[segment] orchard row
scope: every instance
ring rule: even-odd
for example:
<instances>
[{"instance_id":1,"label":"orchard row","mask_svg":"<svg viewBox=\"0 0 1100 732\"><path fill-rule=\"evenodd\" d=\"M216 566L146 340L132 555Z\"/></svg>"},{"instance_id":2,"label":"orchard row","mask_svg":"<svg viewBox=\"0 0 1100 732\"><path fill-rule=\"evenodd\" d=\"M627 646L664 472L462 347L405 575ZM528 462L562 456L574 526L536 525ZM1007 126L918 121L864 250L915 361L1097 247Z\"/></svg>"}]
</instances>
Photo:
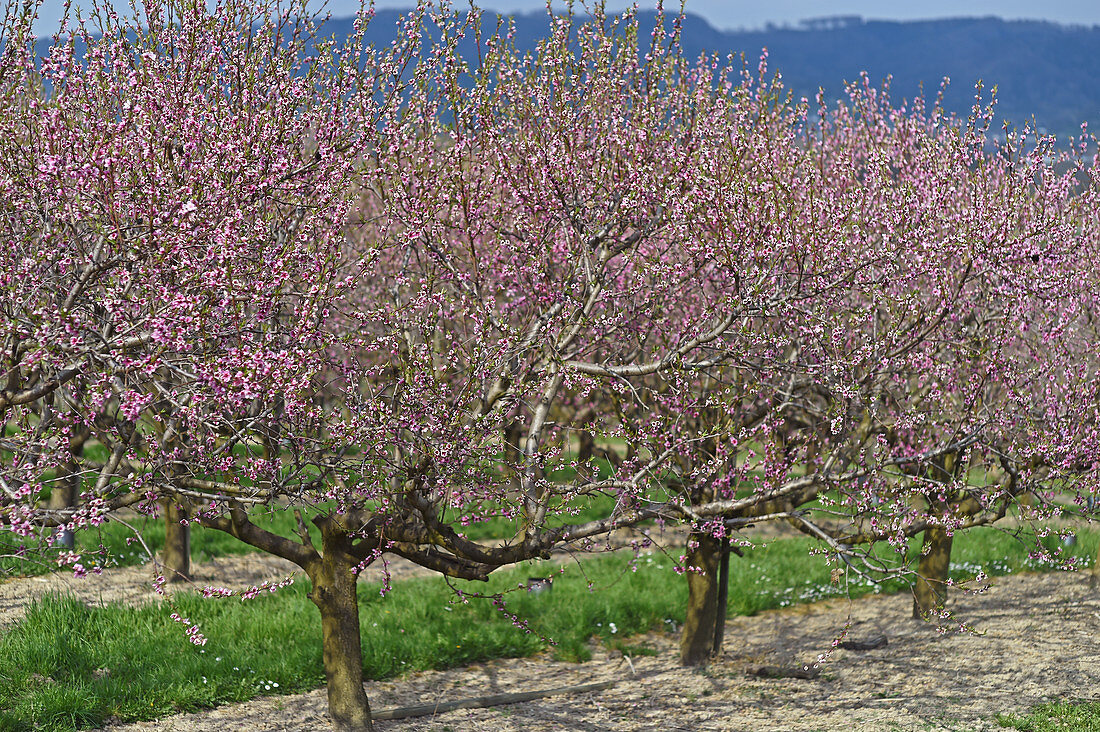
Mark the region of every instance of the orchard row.
<instances>
[{"instance_id":1,"label":"orchard row","mask_svg":"<svg viewBox=\"0 0 1100 732\"><path fill-rule=\"evenodd\" d=\"M690 526L683 566L691 591L682 660L700 664L720 642L723 562L764 523L782 521L814 537L839 573L914 574L917 613L941 613L952 534L1005 517L1044 526L1068 508L1083 510L1096 490L1099 173L1090 136L1065 144L999 126L980 93L967 121L922 98L899 103L864 77L839 101L793 99L764 61L682 57L676 23L640 30L632 17L551 17L547 39L530 55L515 50L507 25L489 30L478 17L422 8L406 17L388 48L364 48L365 10L348 40L326 39L301 2L277 11L253 0L228 0L214 8L149 0L137 21L98 11L89 22L71 18L41 59L29 31L32 10L5 16L0 83L0 422L0 530L29 551L123 511L166 512L175 527L197 522L294 562L308 574L322 619L330 711L340 730L370 729L360 653L356 574L386 551L455 578L483 579L496 569L654 520ZM252 519L255 504L302 510L297 536L278 535ZM520 528L505 542L469 539L467 527L504 516ZM581 522L575 508L596 495L615 498L609 515ZM923 535L925 552L911 557L908 540Z\"/></svg>"}]
</instances>

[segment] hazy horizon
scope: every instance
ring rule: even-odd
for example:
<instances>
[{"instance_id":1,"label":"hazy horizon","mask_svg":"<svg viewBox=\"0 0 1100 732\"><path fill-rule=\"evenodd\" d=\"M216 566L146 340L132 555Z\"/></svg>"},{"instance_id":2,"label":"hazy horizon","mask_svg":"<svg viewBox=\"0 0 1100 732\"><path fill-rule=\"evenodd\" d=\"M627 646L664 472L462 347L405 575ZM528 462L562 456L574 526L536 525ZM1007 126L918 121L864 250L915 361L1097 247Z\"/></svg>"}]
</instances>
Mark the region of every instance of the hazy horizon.
<instances>
[{"instance_id":1,"label":"hazy horizon","mask_svg":"<svg viewBox=\"0 0 1100 732\"><path fill-rule=\"evenodd\" d=\"M1021 0L932 0L917 3L885 2L870 0L836 0L826 3L813 0L775 0L766 3L737 0L686 0L686 11L703 17L713 26L722 30L759 29L770 23L777 25L797 25L800 20L841 15L858 15L866 19L885 20L917 20L938 18L995 16L1010 20L1024 19L1081 25L1100 25L1100 4L1092 0L1052 0L1037 8L1035 3ZM484 10L500 12L531 12L545 9L545 0L484 0L475 4ZM40 8L35 30L38 34L52 34L57 28L63 6L63 0L47 0ZM326 4L334 17L353 16L359 4L351 0L331 0ZM380 9L408 8L415 5L415 0L376 0L376 7ZM610 11L621 11L633 3L622 0L609 0L607 6ZM129 2L116 0L115 7L122 13L129 8ZM72 7L91 7L91 0L75 0ZM639 0L641 8L654 8L656 0ZM677 10L680 4L674 0L666 3L666 9ZM555 7L564 4L555 0Z\"/></svg>"}]
</instances>

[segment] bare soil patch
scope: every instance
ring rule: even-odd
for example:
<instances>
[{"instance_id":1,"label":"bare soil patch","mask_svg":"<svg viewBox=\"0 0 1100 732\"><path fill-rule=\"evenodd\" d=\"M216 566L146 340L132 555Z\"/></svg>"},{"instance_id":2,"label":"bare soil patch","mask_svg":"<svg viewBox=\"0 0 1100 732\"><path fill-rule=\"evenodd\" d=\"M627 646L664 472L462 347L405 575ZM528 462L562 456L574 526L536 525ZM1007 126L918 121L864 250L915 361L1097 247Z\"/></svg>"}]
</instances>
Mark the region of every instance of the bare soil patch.
<instances>
[{"instance_id":1,"label":"bare soil patch","mask_svg":"<svg viewBox=\"0 0 1100 732\"><path fill-rule=\"evenodd\" d=\"M491 709L461 710L429 717L376 723L379 731L482 730L489 732L560 730L832 730L854 732L877 730L995 730L997 713L1023 711L1040 702L1062 698L1095 699L1100 678L1100 595L1088 587L1087 573L1049 573L1000 577L985 596L956 596L952 603L959 617L971 622L980 634L939 633L934 627L910 619L911 599L908 595L876 596L853 601L836 600L729 620L726 632L727 653L703 672L677 666L677 636L660 632L629 640L632 645L650 647L658 655L627 658L598 646L590 663L576 664L552 661L548 656L500 660L449 671L418 673L397 680L367 684L375 710L493 694L543 689L615 679L615 687L587 695L561 696ZM154 722L111 726L112 732L147 730L207 732L241 729L282 732L329 729L323 688L303 695L267 698ZM836 650L815 679L764 679L749 674L760 665L793 666L814 662L849 621L851 641L886 635L889 644L869 651Z\"/></svg>"}]
</instances>

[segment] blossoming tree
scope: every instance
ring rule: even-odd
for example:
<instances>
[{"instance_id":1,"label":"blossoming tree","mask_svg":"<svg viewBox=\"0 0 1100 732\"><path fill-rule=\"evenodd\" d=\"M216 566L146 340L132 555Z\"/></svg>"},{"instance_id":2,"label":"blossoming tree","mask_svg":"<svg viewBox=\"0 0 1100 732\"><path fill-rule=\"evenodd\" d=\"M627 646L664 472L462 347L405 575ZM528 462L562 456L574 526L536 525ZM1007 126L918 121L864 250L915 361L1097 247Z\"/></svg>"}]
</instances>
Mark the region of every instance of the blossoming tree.
<instances>
[{"instance_id":1,"label":"blossoming tree","mask_svg":"<svg viewBox=\"0 0 1100 732\"><path fill-rule=\"evenodd\" d=\"M160 507L210 521L276 495L276 488L319 481L298 457L320 414L314 403L315 381L332 342L326 310L342 285L342 229L351 202L347 190L382 109L399 95L420 40L416 31L382 51L361 48L362 25L344 45L320 39L302 3L271 16L269 7L230 1L208 14L200 4L146 4L143 17L124 20L105 10L61 30L42 60L30 32L32 9L7 12L4 19L0 169L5 239L1 261L4 366L0 396L0 514L5 533L31 548L40 533L98 524L125 507L154 512ZM63 499L53 509L38 505L42 487L82 494L78 507ZM63 555L79 575L85 570L79 555Z\"/></svg>"},{"instance_id":2,"label":"blossoming tree","mask_svg":"<svg viewBox=\"0 0 1100 732\"><path fill-rule=\"evenodd\" d=\"M1093 193L1079 185L1089 169L1082 157L1087 145L1054 156L1050 139L1031 145L1021 135L1011 135L999 150L991 150L987 134L992 108L977 108L970 121L949 120L937 105L896 106L865 81L851 87L849 103L822 112L803 144L809 163L798 176L807 205L791 207L792 237L803 235L820 251L816 239L838 231L864 264L842 289L805 305L796 325L778 321L790 344L787 368L764 371L749 393L773 396L764 411L740 410L758 422L739 422L738 438L711 447L741 453L742 458L716 464L744 466L719 478L711 458L697 483L731 494L733 487L755 491L700 533L691 564L705 570L689 577L691 596L681 652L685 663L703 663L720 635L722 607L715 542L736 528L779 519L822 541L842 568L874 576L916 570L914 615L943 611L951 538L957 530L996 522L1010 513L1039 525L1095 492L1095 374L1084 326L1094 311L1095 277L1079 267L1096 238ZM731 369L724 404L745 404L744 369ZM908 538L924 533L924 547L916 558L908 552ZM704 423L712 431L718 426L712 413Z\"/></svg>"},{"instance_id":3,"label":"blossoming tree","mask_svg":"<svg viewBox=\"0 0 1100 732\"><path fill-rule=\"evenodd\" d=\"M299 564L310 578L321 615L331 712L341 729L370 727L362 679L355 580L360 569L388 550L455 577L483 580L492 570L653 516L682 517L679 502L643 502L669 452L633 455L611 479L555 484L542 468L563 455L571 425L548 418L595 388L629 389L632 378L696 367L706 348L758 302L740 303L709 286L699 299L686 284L702 268L718 282L705 242L690 235L695 210L680 203L706 156L693 106L730 105L709 87L710 75L675 81L685 66L656 39L647 60L613 28L586 26L577 55L567 40L575 25L562 20L538 55L525 59L503 38L490 39L471 91L458 88L463 66L453 47L464 26L448 15L436 18L438 44L421 49L423 13L409 17L396 44L382 52L320 41L300 6L271 19L264 7L227 3L208 14L196 6L147 5L140 24L103 12L56 37L47 58L38 61L27 15L8 14L5 24L2 181L9 242L2 255L6 313L1 480L4 529L21 540L108 520L123 507L155 512L161 506ZM270 533L247 512L255 503L310 509L321 539L314 543L300 514L297 538ZM576 497L601 491L621 495L612 515L576 527L554 520ZM522 516L522 532L504 545L470 542L460 525L500 514ZM53 509L38 504L40 489L80 478L80 505ZM501 459L500 434L507 423L521 442ZM77 454L77 440L102 448ZM64 556L81 573L80 556Z\"/></svg>"}]
</instances>

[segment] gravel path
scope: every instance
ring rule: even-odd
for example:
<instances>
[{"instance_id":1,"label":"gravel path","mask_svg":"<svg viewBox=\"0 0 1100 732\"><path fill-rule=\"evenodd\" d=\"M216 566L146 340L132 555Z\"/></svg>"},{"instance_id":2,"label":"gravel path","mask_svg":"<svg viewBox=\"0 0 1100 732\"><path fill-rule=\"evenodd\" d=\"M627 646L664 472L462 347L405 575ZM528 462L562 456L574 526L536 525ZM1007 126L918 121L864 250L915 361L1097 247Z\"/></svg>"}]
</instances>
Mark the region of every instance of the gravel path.
<instances>
[{"instance_id":1,"label":"gravel path","mask_svg":"<svg viewBox=\"0 0 1100 732\"><path fill-rule=\"evenodd\" d=\"M705 672L677 667L676 636L658 633L631 640L657 653L631 658L597 647L591 662L573 665L543 657L501 660L448 671L420 673L392 681L367 684L374 709L385 709L514 691L534 690L616 679L611 689L584 695L562 696L488 709L456 711L431 717L377 723L379 732L465 730L493 732L640 730L767 730L868 732L880 730L995 730L997 713L1025 710L1039 702L1062 698L1095 699L1100 678L1100 595L1089 589L1085 573L1049 573L998 577L995 586L982 596L959 596L952 602L959 616L971 622L980 635L944 633L909 618L911 599L904 595L827 602L730 620L726 632L727 652ZM178 732L222 732L226 729L291 732L328 729L323 689L300 695L268 698L153 722L111 726L110 731L171 730ZM747 673L760 665L792 666L814 661L850 619L854 641L884 634L889 644L871 651L837 650L815 680L761 679Z\"/></svg>"}]
</instances>

